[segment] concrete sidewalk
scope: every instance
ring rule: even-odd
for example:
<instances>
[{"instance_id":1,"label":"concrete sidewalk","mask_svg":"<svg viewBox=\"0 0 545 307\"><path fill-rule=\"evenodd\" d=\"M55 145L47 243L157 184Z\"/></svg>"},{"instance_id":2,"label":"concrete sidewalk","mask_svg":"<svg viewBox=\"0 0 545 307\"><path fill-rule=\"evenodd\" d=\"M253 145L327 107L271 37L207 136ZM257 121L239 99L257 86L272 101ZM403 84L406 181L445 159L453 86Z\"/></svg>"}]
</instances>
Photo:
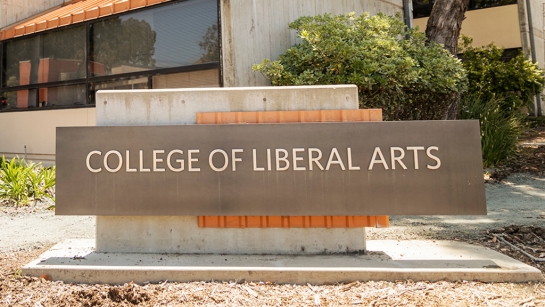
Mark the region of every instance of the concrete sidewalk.
<instances>
[{"instance_id":1,"label":"concrete sidewalk","mask_svg":"<svg viewBox=\"0 0 545 307\"><path fill-rule=\"evenodd\" d=\"M402 241L385 240L367 241L367 255L316 255L304 256L272 255L203 255L169 254L130 254L94 253L94 239L64 240L23 268L23 274L33 276L50 275L53 280L76 283L101 283L120 284L133 281L137 283L167 281L178 282L201 281L268 281L277 283L314 284L371 280L383 280L390 281L411 279L415 281L424 280L432 281L445 280L474 280L486 282L523 282L544 280L539 270L487 248L451 241L424 241L420 240Z\"/></svg>"}]
</instances>

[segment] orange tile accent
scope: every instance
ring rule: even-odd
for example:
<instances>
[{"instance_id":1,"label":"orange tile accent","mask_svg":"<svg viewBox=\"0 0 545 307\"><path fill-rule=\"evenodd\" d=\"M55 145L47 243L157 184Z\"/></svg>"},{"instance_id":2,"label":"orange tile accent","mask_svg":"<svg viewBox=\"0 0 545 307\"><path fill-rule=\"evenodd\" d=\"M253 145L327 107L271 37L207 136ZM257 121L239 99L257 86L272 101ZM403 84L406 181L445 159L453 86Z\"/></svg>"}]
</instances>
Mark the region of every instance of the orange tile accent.
<instances>
[{"instance_id":1,"label":"orange tile accent","mask_svg":"<svg viewBox=\"0 0 545 307\"><path fill-rule=\"evenodd\" d=\"M146 0L130 0L130 5L131 9L142 7L146 5Z\"/></svg>"},{"instance_id":2,"label":"orange tile accent","mask_svg":"<svg viewBox=\"0 0 545 307\"><path fill-rule=\"evenodd\" d=\"M389 216L384 216L198 216L199 227L222 228L345 228L368 227L389 227ZM262 112L203 112L197 113L197 124L240 124L273 123L316 122L343 122L366 121L382 121L382 109L366 109L364 110L330 110L308 111L284 111Z\"/></svg>"},{"instance_id":3,"label":"orange tile accent","mask_svg":"<svg viewBox=\"0 0 545 307\"><path fill-rule=\"evenodd\" d=\"M15 30L14 29L11 29L4 31L0 34L2 34L2 40L4 40L14 37L15 34Z\"/></svg>"},{"instance_id":4,"label":"orange tile accent","mask_svg":"<svg viewBox=\"0 0 545 307\"><path fill-rule=\"evenodd\" d=\"M15 36L19 36L24 34L25 32L25 28L24 26L20 26L22 27L15 28Z\"/></svg>"},{"instance_id":5,"label":"orange tile accent","mask_svg":"<svg viewBox=\"0 0 545 307\"><path fill-rule=\"evenodd\" d=\"M113 14L114 10L113 9L113 4L108 4L108 5L100 7L99 8L99 16L102 17L104 16Z\"/></svg>"},{"instance_id":6,"label":"orange tile accent","mask_svg":"<svg viewBox=\"0 0 545 307\"><path fill-rule=\"evenodd\" d=\"M47 27L47 22L48 21L44 20L36 24L36 31L42 31L46 29Z\"/></svg>"},{"instance_id":7,"label":"orange tile accent","mask_svg":"<svg viewBox=\"0 0 545 307\"><path fill-rule=\"evenodd\" d=\"M59 26L59 17L56 17L50 20L47 20L47 27L45 28L49 29L54 28Z\"/></svg>"},{"instance_id":8,"label":"orange tile accent","mask_svg":"<svg viewBox=\"0 0 545 307\"><path fill-rule=\"evenodd\" d=\"M373 109L366 109L364 110L330 110L308 111L292 111L270 112L207 112L197 113L197 122L203 124L224 124L231 123L235 124L254 123L279 123L302 122L331 122L370 121L382 121L382 114L381 110Z\"/></svg>"},{"instance_id":9,"label":"orange tile accent","mask_svg":"<svg viewBox=\"0 0 545 307\"><path fill-rule=\"evenodd\" d=\"M35 32L36 30L36 24L30 24L25 26L25 32L26 34Z\"/></svg>"},{"instance_id":10,"label":"orange tile accent","mask_svg":"<svg viewBox=\"0 0 545 307\"><path fill-rule=\"evenodd\" d=\"M75 23L84 21L86 18L86 11L82 10L83 11L76 12L72 14L72 16L71 23Z\"/></svg>"},{"instance_id":11,"label":"orange tile accent","mask_svg":"<svg viewBox=\"0 0 545 307\"><path fill-rule=\"evenodd\" d=\"M62 26L67 25L72 23L73 15L71 14L67 14L69 15L62 16L60 17L59 22L59 26Z\"/></svg>"},{"instance_id":12,"label":"orange tile accent","mask_svg":"<svg viewBox=\"0 0 545 307\"><path fill-rule=\"evenodd\" d=\"M139 8L165 2L171 0L83 0L66 2L57 9L38 15L34 18L28 20L15 25L1 32L0 33L0 39L3 40L18 36L24 35L57 27L62 26L116 13L124 12L131 9ZM40 25L32 28L31 25ZM45 27L41 24L45 22Z\"/></svg>"},{"instance_id":13,"label":"orange tile accent","mask_svg":"<svg viewBox=\"0 0 545 307\"><path fill-rule=\"evenodd\" d=\"M87 10L85 10L85 20L97 18L99 17L99 7L94 7Z\"/></svg>"},{"instance_id":14,"label":"orange tile accent","mask_svg":"<svg viewBox=\"0 0 545 307\"><path fill-rule=\"evenodd\" d=\"M210 228L352 228L371 227L384 228L389 227L389 216L198 216L198 223L199 227Z\"/></svg>"},{"instance_id":15,"label":"orange tile accent","mask_svg":"<svg viewBox=\"0 0 545 307\"><path fill-rule=\"evenodd\" d=\"M123 0L125 1L119 1L121 2L114 3L114 13L118 13L123 12L130 9L130 2L127 0Z\"/></svg>"}]
</instances>

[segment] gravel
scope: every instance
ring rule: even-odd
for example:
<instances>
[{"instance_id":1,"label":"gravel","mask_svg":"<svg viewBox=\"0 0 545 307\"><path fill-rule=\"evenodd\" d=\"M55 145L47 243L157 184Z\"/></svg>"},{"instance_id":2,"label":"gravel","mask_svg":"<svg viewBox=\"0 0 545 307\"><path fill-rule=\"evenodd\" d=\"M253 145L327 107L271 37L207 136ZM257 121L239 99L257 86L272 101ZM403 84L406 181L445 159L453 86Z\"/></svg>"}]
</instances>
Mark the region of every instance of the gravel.
<instances>
[{"instance_id":1,"label":"gravel","mask_svg":"<svg viewBox=\"0 0 545 307\"><path fill-rule=\"evenodd\" d=\"M95 238L95 217L87 216L56 216L52 210L47 210L48 204L38 204L37 206L17 208L9 207L0 208L0 252L5 252L31 250L54 244L69 238Z\"/></svg>"},{"instance_id":2,"label":"gravel","mask_svg":"<svg viewBox=\"0 0 545 307\"><path fill-rule=\"evenodd\" d=\"M374 228L367 228L367 239L398 239L402 240L417 239L444 239L448 240L459 239L474 239L481 236L488 229L507 226L512 224L523 225L531 225L539 227L545 227L545 178L527 174L513 174L501 183L485 183L488 216L390 216L390 228L378 229Z\"/></svg>"},{"instance_id":3,"label":"gravel","mask_svg":"<svg viewBox=\"0 0 545 307\"><path fill-rule=\"evenodd\" d=\"M483 235L483 231L494 228L503 227L513 224L545 227L545 179L526 174L514 174L502 183L489 183L485 184L488 212L488 216L391 216L391 227L381 229L367 228L367 239L398 239L402 240L417 239L473 239ZM0 211L0 251L10 251L29 250L53 244L68 238L95 238L95 217L83 216L55 216L53 211L46 209L51 204L43 203L36 206L25 207L17 209L10 207L3 207Z\"/></svg>"}]
</instances>

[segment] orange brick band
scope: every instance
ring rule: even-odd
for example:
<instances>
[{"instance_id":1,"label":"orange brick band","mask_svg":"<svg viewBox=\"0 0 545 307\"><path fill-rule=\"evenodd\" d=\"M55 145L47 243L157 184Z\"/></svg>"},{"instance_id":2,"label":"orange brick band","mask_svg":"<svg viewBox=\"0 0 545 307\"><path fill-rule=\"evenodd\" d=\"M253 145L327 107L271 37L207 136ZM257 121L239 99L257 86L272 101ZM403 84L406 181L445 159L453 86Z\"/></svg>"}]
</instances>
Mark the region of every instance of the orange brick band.
<instances>
[{"instance_id":1,"label":"orange brick band","mask_svg":"<svg viewBox=\"0 0 545 307\"><path fill-rule=\"evenodd\" d=\"M341 228L374 227L380 228L389 226L389 216L383 216L199 216L198 221L199 227L220 228ZM205 112L197 113L197 124L245 124L268 123L291 123L314 122L346 122L369 121L382 121L382 109L365 109L363 110L330 110L308 111L281 111L259 112Z\"/></svg>"}]
</instances>

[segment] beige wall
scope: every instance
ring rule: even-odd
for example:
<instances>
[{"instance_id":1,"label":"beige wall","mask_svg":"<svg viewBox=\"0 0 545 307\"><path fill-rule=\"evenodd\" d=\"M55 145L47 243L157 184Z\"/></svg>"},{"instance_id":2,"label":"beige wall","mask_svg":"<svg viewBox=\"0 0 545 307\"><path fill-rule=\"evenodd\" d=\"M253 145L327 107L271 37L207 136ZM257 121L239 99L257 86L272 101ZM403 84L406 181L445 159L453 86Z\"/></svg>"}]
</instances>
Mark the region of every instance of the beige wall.
<instances>
[{"instance_id":1,"label":"beige wall","mask_svg":"<svg viewBox=\"0 0 545 307\"><path fill-rule=\"evenodd\" d=\"M483 46L493 42L500 47L509 48L518 48L522 47L519 23L519 13L517 4L505 6L471 11L466 12L466 19L463 21L461 33L473 37L473 46ZM425 31L428 18L419 18L414 20L414 25L419 27L421 31Z\"/></svg>"},{"instance_id":2,"label":"beige wall","mask_svg":"<svg viewBox=\"0 0 545 307\"><path fill-rule=\"evenodd\" d=\"M77 109L55 110L40 111L10 112L0 113L0 124L2 128L0 135L0 156L5 154L7 158L17 155L20 157L24 157L24 146L27 145L27 156L29 160L48 162L54 161L55 156L55 139L56 127L67 126L95 126L96 121L95 116L95 108L81 108Z\"/></svg>"},{"instance_id":3,"label":"beige wall","mask_svg":"<svg viewBox=\"0 0 545 307\"><path fill-rule=\"evenodd\" d=\"M374 14L381 12L392 15L398 12L403 13L402 0L385 1L381 0L278 0L274 1L254 0L221 0L222 29L223 75L224 86L228 87L237 86L262 86L271 84L260 73L251 71L252 64L260 63L265 58L275 60L290 47L297 42L295 31L288 29L288 24L301 16L311 16L325 13L340 14L355 12L359 14L366 12Z\"/></svg>"},{"instance_id":4,"label":"beige wall","mask_svg":"<svg viewBox=\"0 0 545 307\"><path fill-rule=\"evenodd\" d=\"M9 25L23 20L32 16L43 12L49 9L53 8L62 4L65 2L69 2L71 0L0 0L0 28L2 28Z\"/></svg>"}]
</instances>

